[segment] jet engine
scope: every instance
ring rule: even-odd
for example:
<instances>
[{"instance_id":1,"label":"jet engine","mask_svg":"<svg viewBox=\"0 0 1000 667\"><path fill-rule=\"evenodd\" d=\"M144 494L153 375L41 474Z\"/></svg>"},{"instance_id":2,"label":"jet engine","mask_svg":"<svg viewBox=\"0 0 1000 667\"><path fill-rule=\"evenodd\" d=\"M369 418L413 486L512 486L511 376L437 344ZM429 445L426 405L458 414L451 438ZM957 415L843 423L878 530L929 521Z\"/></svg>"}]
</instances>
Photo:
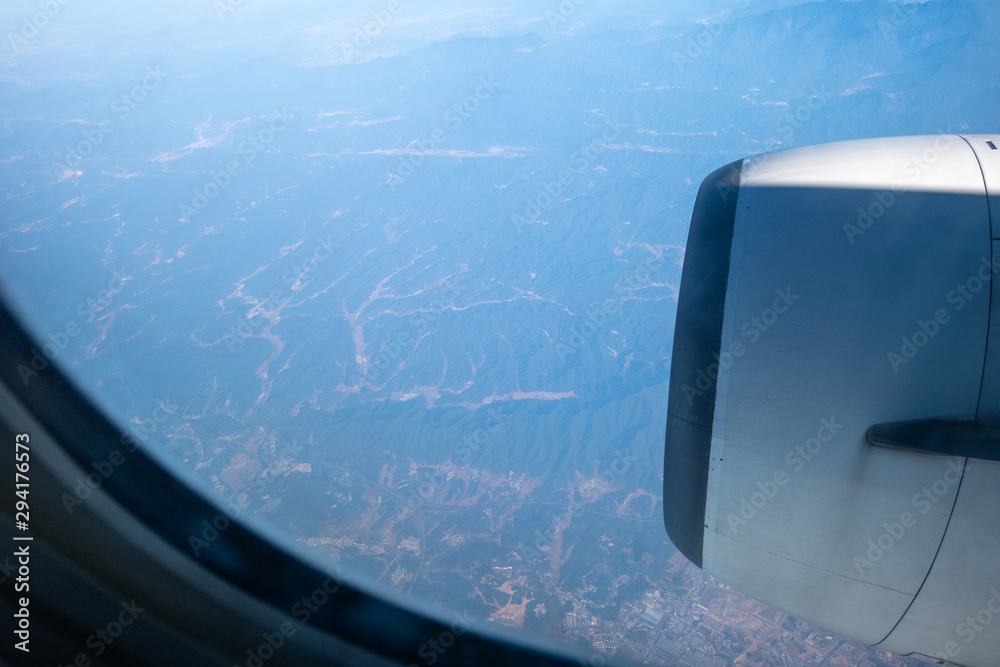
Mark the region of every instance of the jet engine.
<instances>
[{"instance_id":1,"label":"jet engine","mask_svg":"<svg viewBox=\"0 0 1000 667\"><path fill-rule=\"evenodd\" d=\"M1000 135L939 135L848 141L778 151L736 161L710 174L701 185L693 211L680 288L670 374L664 472L664 521L672 542L695 565L734 588L803 620L872 645L938 663L978 667L1000 663L1000 285L1000 177Z\"/></svg>"}]
</instances>

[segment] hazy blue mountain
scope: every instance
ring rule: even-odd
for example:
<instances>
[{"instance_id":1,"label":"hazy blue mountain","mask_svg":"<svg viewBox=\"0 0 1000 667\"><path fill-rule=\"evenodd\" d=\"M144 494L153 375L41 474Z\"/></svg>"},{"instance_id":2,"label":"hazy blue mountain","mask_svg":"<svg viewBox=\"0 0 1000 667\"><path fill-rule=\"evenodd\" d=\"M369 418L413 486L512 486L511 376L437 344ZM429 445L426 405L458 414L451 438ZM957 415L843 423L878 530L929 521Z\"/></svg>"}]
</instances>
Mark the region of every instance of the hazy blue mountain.
<instances>
[{"instance_id":1,"label":"hazy blue mountain","mask_svg":"<svg viewBox=\"0 0 1000 667\"><path fill-rule=\"evenodd\" d=\"M282 11L233 2L220 18L208 2L158 10L146 20L118 2L91 15L70 4L16 54L9 42L0 61L0 111L2 115L0 276L41 340L64 346L54 357L125 424L149 420L159 405L169 416L153 425L147 442L187 476L319 551L387 584L479 617L590 644L601 632L617 638L618 654L655 663L706 652L691 637L709 633L715 658L729 662L751 648L750 614L779 642L757 644L745 664L770 664L814 631L708 580L669 545L661 520L664 421L674 317L691 206L702 177L727 162L759 152L819 142L888 135L995 131L1000 92L997 3L746 2L573 4L567 1L515 7L385 4L351 12L295 2ZM904 664L873 650L820 639L805 649L836 664ZM363 47L357 28L381 11L392 16ZM3 19L16 34L34 4ZM644 608L666 612L656 623L636 620Z\"/></svg>"}]
</instances>

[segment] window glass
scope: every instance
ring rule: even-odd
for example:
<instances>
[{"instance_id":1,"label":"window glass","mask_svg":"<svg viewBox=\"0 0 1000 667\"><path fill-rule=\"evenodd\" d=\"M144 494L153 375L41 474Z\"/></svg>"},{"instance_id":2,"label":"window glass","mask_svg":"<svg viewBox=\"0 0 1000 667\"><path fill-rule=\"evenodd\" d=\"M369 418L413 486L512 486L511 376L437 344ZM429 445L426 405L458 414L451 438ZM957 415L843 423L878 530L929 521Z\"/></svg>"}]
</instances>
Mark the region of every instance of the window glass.
<instances>
[{"instance_id":1,"label":"window glass","mask_svg":"<svg viewBox=\"0 0 1000 667\"><path fill-rule=\"evenodd\" d=\"M918 664L835 636L743 596L690 564L668 541L662 521L663 439L673 327L688 225L698 185L715 168L742 157L793 146L874 136L995 131L998 88L983 68L996 61L997 10L991 3L721 2L693 3L559 1L514 3L185 1L163 6L117 2L9 2L2 12L6 36L1 55L0 274L42 347L21 373L30 384L55 361L179 475L240 515L255 515L350 571L449 610L645 664ZM210 535L193 535L192 550L211 549Z\"/></svg>"}]
</instances>

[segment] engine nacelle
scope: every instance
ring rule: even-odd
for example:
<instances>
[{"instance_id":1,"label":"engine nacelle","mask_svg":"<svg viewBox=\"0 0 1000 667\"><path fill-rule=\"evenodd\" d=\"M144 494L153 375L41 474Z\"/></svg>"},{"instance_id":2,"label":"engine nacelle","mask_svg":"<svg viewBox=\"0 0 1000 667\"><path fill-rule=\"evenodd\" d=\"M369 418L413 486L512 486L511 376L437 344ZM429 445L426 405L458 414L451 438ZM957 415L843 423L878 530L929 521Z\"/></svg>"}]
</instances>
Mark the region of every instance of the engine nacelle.
<instances>
[{"instance_id":1,"label":"engine nacelle","mask_svg":"<svg viewBox=\"0 0 1000 667\"><path fill-rule=\"evenodd\" d=\"M779 151L734 162L709 175L700 188L692 217L679 297L671 367L664 470L664 519L671 540L696 566L745 593L811 623L888 650L969 667L997 665L1000 658L1000 282L1000 189L1000 136L940 135L849 141Z\"/></svg>"}]
</instances>

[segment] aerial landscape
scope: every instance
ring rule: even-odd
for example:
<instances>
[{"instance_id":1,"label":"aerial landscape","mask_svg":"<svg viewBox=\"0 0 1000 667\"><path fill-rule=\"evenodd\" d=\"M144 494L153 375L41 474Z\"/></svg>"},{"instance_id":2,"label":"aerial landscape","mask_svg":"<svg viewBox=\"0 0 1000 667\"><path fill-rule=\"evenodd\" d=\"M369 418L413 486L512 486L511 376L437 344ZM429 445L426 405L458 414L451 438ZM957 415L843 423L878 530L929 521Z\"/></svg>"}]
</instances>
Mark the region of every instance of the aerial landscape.
<instances>
[{"instance_id":1,"label":"aerial landscape","mask_svg":"<svg viewBox=\"0 0 1000 667\"><path fill-rule=\"evenodd\" d=\"M780 148L874 136L997 131L1000 6L989 2L724 1L701 3L534 1L513 6L393 1L334 8L305 0L282 6L220 0L140 11L117 1L92 11L68 2L35 34L21 21L36 5L4 10L10 35L1 57L0 283L54 363L67 370L127 430L183 479L217 498L226 516L277 528L290 547L342 565L344 572L470 618L569 643L613 664L722 666L917 665L924 663L841 638L749 598L695 568L669 542L663 524L663 440L673 326L692 204L703 177L733 160ZM191 535L192 553L213 547L209 531ZM25 368L25 384L45 370Z\"/></svg>"}]
</instances>

